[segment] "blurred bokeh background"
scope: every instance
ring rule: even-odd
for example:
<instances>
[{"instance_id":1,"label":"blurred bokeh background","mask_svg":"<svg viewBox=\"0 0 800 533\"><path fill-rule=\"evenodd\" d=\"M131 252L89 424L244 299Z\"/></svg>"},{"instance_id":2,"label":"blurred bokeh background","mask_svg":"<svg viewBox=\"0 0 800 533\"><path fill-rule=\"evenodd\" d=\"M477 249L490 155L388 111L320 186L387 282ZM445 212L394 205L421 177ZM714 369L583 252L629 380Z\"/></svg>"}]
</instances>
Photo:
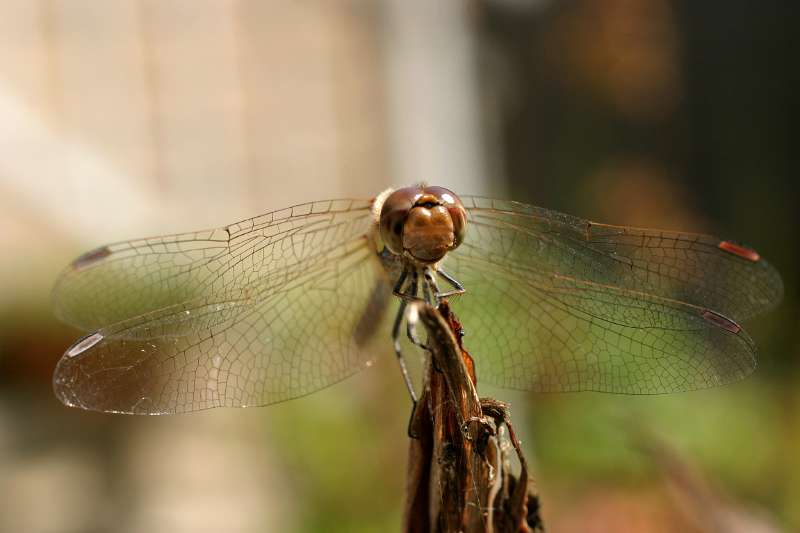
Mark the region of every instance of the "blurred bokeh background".
<instances>
[{"instance_id":1,"label":"blurred bokeh background","mask_svg":"<svg viewBox=\"0 0 800 533\"><path fill-rule=\"evenodd\" d=\"M359 376L307 398L263 409L217 410L186 416L140 418L94 414L65 408L52 395L50 381L55 362L79 333L53 320L48 294L61 267L80 252L109 241L216 226L299 202L345 196L369 197L389 185L425 180L465 193L488 193L608 222L713 233L753 245L782 272L786 288L785 302L774 312L747 325L760 347L760 368L749 380L728 387L678 395L640 397L593 394L535 395L485 390L510 402L541 493L546 524L557 532L800 531L800 251L796 145L798 15L795 3L780 0L711 2L684 0L449 0L165 1L5 0L0 3L0 532L390 531L399 529L404 484L408 401L393 360L387 358Z\"/></svg>"}]
</instances>

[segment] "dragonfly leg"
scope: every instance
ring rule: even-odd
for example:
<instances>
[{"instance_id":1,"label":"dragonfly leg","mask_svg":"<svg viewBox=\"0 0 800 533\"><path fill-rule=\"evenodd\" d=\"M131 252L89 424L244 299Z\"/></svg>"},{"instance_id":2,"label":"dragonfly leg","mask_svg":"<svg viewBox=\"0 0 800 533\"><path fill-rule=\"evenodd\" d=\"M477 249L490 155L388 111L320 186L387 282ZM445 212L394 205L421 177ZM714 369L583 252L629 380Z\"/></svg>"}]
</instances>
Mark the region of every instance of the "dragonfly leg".
<instances>
[{"instance_id":1,"label":"dragonfly leg","mask_svg":"<svg viewBox=\"0 0 800 533\"><path fill-rule=\"evenodd\" d=\"M406 320L406 334L411 343L424 350L427 350L427 346L421 341L416 333L417 330L416 325L417 321L416 318L410 318ZM416 297L418 290L418 286L419 282L417 273L415 271L410 286L411 293L414 297L412 301L419 301Z\"/></svg>"},{"instance_id":2,"label":"dragonfly leg","mask_svg":"<svg viewBox=\"0 0 800 533\"><path fill-rule=\"evenodd\" d=\"M407 305L406 299L401 299L399 308L396 316L392 334L395 352L406 386L412 401L412 408L407 430L408 436L415 439L420 436L414 432L413 428L418 405L418 399L405 363L400 344L400 330Z\"/></svg>"},{"instance_id":3,"label":"dragonfly leg","mask_svg":"<svg viewBox=\"0 0 800 533\"><path fill-rule=\"evenodd\" d=\"M416 323L411 321L407 321L406 326L406 333L407 337L412 344L424 350L428 349L427 345L419 339L417 332Z\"/></svg>"},{"instance_id":4,"label":"dragonfly leg","mask_svg":"<svg viewBox=\"0 0 800 533\"><path fill-rule=\"evenodd\" d=\"M404 269L398 279L393 289L393 295L403 298L405 296L403 292L403 286L408 276L408 270Z\"/></svg>"},{"instance_id":5,"label":"dragonfly leg","mask_svg":"<svg viewBox=\"0 0 800 533\"><path fill-rule=\"evenodd\" d=\"M394 287L393 293L400 298L400 303L394 324L392 334L394 349L405 383L413 404L408 426L408 434L410 438L418 438L413 429L418 405L418 399L408 372L400 343L400 329L405 318L406 324L406 335L412 344L426 351L428 347L420 340L417 334L417 322L418 322L415 304L420 301L419 293L421 288L423 300L431 305L437 305L435 284L431 285L430 280L431 276L429 272L425 271L425 279L420 287L419 271L415 269L406 269L401 274Z\"/></svg>"},{"instance_id":6,"label":"dragonfly leg","mask_svg":"<svg viewBox=\"0 0 800 533\"><path fill-rule=\"evenodd\" d=\"M412 279L410 285L410 295L412 300L419 300L418 294L419 290L419 274L417 270L414 270L412 274Z\"/></svg>"},{"instance_id":7,"label":"dragonfly leg","mask_svg":"<svg viewBox=\"0 0 800 533\"><path fill-rule=\"evenodd\" d=\"M417 319L416 308L412 307L411 309L412 313L406 321L407 326L406 331L407 338L416 346L424 350L427 350L427 346L421 341L416 333L417 330L416 325L418 321ZM418 277L418 273L415 272L412 278L411 285L411 291L414 296L417 294L419 281ZM430 294L431 298L434 295ZM426 296L426 302L427 300L427 294Z\"/></svg>"},{"instance_id":8,"label":"dragonfly leg","mask_svg":"<svg viewBox=\"0 0 800 533\"><path fill-rule=\"evenodd\" d=\"M415 421L417 414L418 403L414 403L412 407L407 429L407 433L410 438L415 439L419 439L420 435L414 430Z\"/></svg>"},{"instance_id":9,"label":"dragonfly leg","mask_svg":"<svg viewBox=\"0 0 800 533\"><path fill-rule=\"evenodd\" d=\"M405 315L407 304L406 300L401 299L397 314L395 320L392 332L392 336L395 353L408 391L414 405L417 403L417 397L409 374L406 365L402 352L400 341L400 328Z\"/></svg>"},{"instance_id":10,"label":"dragonfly leg","mask_svg":"<svg viewBox=\"0 0 800 533\"><path fill-rule=\"evenodd\" d=\"M451 296L465 293L466 291L463 285L458 281L446 272L444 270L438 269L437 271L438 275L442 277L454 290L442 293L437 294L438 298L441 299Z\"/></svg>"},{"instance_id":11,"label":"dragonfly leg","mask_svg":"<svg viewBox=\"0 0 800 533\"><path fill-rule=\"evenodd\" d=\"M424 281L425 299L428 304L436 308L440 302L440 292L432 269L426 268L424 271L425 283Z\"/></svg>"},{"instance_id":12,"label":"dragonfly leg","mask_svg":"<svg viewBox=\"0 0 800 533\"><path fill-rule=\"evenodd\" d=\"M393 289L393 294L406 302L419 300L419 273L416 269L410 268L406 268L401 273ZM423 296L424 294L424 286L423 288Z\"/></svg>"}]
</instances>

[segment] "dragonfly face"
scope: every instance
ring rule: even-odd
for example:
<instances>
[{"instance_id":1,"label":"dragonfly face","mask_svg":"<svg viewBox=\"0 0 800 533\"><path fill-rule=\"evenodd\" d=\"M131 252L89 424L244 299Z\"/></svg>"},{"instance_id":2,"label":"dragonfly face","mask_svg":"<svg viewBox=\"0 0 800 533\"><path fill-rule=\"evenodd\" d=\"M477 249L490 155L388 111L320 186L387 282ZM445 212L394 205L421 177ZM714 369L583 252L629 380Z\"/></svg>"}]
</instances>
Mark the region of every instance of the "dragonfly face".
<instances>
[{"instance_id":1,"label":"dragonfly face","mask_svg":"<svg viewBox=\"0 0 800 533\"><path fill-rule=\"evenodd\" d=\"M466 229L466 213L461 201L453 192L441 187L431 186L412 186L393 191L385 199L380 209L379 225L382 240L392 253L404 256L421 264L432 264L442 259L446 253L458 247L463 240Z\"/></svg>"},{"instance_id":2,"label":"dragonfly face","mask_svg":"<svg viewBox=\"0 0 800 533\"><path fill-rule=\"evenodd\" d=\"M63 272L53 292L57 316L88 333L66 350L54 373L54 392L65 404L99 411L145 414L178 413L223 406L267 405L308 394L337 382L368 366L399 330L387 309L398 306L397 318L409 299L420 298L434 304L449 293L438 292L437 279L467 292L451 304L465 328L479 381L516 389L551 392L588 390L632 394L652 394L707 388L741 379L756 368L756 347L740 323L773 308L783 296L780 275L755 250L708 235L605 225L522 203L457 195L441 187L408 187L368 200L338 200L306 203L214 229L104 245L77 258ZM376 259L376 235L386 248Z\"/></svg>"}]
</instances>

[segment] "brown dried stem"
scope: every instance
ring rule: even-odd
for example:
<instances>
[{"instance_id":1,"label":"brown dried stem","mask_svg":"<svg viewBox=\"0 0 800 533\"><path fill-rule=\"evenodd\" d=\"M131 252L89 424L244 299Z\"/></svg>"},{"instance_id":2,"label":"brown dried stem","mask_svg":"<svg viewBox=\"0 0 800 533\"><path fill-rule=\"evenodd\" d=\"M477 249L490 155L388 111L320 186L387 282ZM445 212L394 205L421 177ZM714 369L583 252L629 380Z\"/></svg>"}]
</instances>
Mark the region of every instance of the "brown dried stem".
<instances>
[{"instance_id":1,"label":"brown dried stem","mask_svg":"<svg viewBox=\"0 0 800 533\"><path fill-rule=\"evenodd\" d=\"M410 431L415 437L410 441L404 532L512 532L543 531L539 513L538 498L530 488L527 465L510 421L507 404L489 398L481 399L477 396L472 360L461 344L461 326L445 301L437 310L421 303L417 309L420 322L427 332L430 362L426 371L426 384L411 423ZM518 476L511 473L512 452L517 458L521 468Z\"/></svg>"}]
</instances>

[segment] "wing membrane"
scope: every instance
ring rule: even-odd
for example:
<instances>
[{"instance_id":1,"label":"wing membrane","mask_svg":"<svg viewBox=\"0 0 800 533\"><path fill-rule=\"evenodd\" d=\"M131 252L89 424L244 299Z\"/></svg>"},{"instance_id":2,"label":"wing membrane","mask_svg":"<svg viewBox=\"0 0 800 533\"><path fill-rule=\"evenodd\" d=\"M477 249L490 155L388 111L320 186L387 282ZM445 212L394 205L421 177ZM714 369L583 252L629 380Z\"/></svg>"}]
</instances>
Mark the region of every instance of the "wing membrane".
<instances>
[{"instance_id":1,"label":"wing membrane","mask_svg":"<svg viewBox=\"0 0 800 533\"><path fill-rule=\"evenodd\" d=\"M753 261L718 248L719 240L712 237L597 225L577 218L522 204L464 197L471 221L464 244L445 259L444 268L463 283L468 293L453 303L468 332L467 344L475 357L479 377L501 386L534 391L567 391L590 390L624 393L657 393L699 389L741 379L755 368L755 344L734 320L763 312L778 302L783 289L777 274L764 260Z\"/></svg>"},{"instance_id":2,"label":"wing membrane","mask_svg":"<svg viewBox=\"0 0 800 533\"><path fill-rule=\"evenodd\" d=\"M728 243L712 236L599 224L568 215L524 204L473 197L462 198L470 215L470 226L466 239L478 247L490 246L486 251L504 259L504 263L528 265L541 272L560 274L578 279L646 293L714 310L737 321L742 321L769 310L778 304L782 297L783 287L780 277L774 268L752 251L750 256L731 253Z\"/></svg>"},{"instance_id":3,"label":"wing membrane","mask_svg":"<svg viewBox=\"0 0 800 533\"><path fill-rule=\"evenodd\" d=\"M285 269L302 268L301 264L311 256L325 251L366 233L369 226L369 200L338 200L304 204L256 217L218 229L123 242L101 247L79 257L61 275L54 290L55 313L63 320L88 332L182 302L199 299L215 293L223 294L241 291L261 278Z\"/></svg>"},{"instance_id":4,"label":"wing membrane","mask_svg":"<svg viewBox=\"0 0 800 533\"><path fill-rule=\"evenodd\" d=\"M304 270L288 269L261 277L257 283L209 295L135 317L102 329L75 344L61 359L54 377L55 394L66 404L93 410L139 414L160 414L187 412L221 406L246 406L265 405L308 394L346 378L368 363L376 351L373 341L389 338L383 316L391 293L364 238L358 238L307 259Z\"/></svg>"}]
</instances>

